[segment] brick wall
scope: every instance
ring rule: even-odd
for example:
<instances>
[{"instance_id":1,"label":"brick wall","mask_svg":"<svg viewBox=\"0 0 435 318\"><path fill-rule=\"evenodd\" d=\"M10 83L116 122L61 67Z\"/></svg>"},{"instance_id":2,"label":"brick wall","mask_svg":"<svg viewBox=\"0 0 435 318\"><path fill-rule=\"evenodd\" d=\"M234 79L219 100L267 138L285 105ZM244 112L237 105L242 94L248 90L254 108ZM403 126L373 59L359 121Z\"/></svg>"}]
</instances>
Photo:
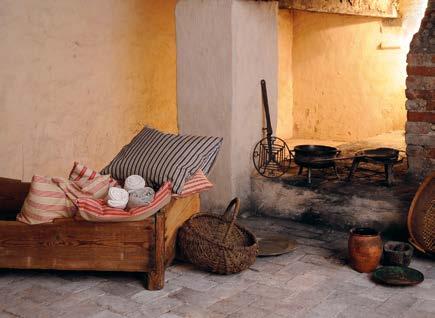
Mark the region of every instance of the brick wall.
<instances>
[{"instance_id":1,"label":"brick wall","mask_svg":"<svg viewBox=\"0 0 435 318\"><path fill-rule=\"evenodd\" d=\"M407 152L410 172L417 177L422 177L430 171L435 169L435 0L429 0L427 8L419 30L413 37L410 47L410 51L407 57L408 66L407 67L406 95L407 99L406 106L408 112L407 115L406 134Z\"/></svg>"}]
</instances>

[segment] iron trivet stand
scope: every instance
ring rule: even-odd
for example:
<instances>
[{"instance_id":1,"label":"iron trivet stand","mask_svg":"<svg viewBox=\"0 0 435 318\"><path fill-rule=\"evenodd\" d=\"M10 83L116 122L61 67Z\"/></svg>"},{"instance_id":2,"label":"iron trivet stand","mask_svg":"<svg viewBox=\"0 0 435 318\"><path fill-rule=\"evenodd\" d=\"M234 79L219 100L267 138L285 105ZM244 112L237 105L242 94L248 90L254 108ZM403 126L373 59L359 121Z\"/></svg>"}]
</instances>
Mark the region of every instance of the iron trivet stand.
<instances>
[{"instance_id":1,"label":"iron trivet stand","mask_svg":"<svg viewBox=\"0 0 435 318\"><path fill-rule=\"evenodd\" d=\"M351 168L348 176L347 181L351 181L352 177L356 171L358 167L361 162L382 165L384 165L385 177L388 186L392 186L394 182L394 174L393 169L396 164L403 162L403 158L394 157L386 158L375 158L368 156L356 156L353 160Z\"/></svg>"},{"instance_id":2,"label":"iron trivet stand","mask_svg":"<svg viewBox=\"0 0 435 318\"><path fill-rule=\"evenodd\" d=\"M312 169L319 169L323 170L328 168L332 168L338 180L341 180L336 164L335 163L325 168L319 168L315 167L315 168L309 166L305 166L301 165L299 168L298 173L298 175L302 175L303 170L305 167L308 171L307 176L307 181L308 185L311 185L312 183Z\"/></svg>"}]
</instances>

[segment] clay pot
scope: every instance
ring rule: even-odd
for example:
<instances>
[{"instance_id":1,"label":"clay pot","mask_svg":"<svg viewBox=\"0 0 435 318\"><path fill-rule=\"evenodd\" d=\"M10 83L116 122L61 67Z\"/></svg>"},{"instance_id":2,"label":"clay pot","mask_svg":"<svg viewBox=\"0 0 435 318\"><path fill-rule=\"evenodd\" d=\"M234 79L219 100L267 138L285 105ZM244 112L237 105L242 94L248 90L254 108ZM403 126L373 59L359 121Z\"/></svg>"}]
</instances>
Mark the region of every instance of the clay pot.
<instances>
[{"instance_id":1,"label":"clay pot","mask_svg":"<svg viewBox=\"0 0 435 318\"><path fill-rule=\"evenodd\" d=\"M383 264L389 266L402 266L406 267L410 265L413 253L413 248L410 244L401 242L393 241L389 241L384 244L384 255Z\"/></svg>"},{"instance_id":2,"label":"clay pot","mask_svg":"<svg viewBox=\"0 0 435 318\"><path fill-rule=\"evenodd\" d=\"M379 265L383 250L382 245L382 241L379 232L370 228L354 228L350 230L348 245L350 264L355 271L366 273L374 271L377 267Z\"/></svg>"}]
</instances>

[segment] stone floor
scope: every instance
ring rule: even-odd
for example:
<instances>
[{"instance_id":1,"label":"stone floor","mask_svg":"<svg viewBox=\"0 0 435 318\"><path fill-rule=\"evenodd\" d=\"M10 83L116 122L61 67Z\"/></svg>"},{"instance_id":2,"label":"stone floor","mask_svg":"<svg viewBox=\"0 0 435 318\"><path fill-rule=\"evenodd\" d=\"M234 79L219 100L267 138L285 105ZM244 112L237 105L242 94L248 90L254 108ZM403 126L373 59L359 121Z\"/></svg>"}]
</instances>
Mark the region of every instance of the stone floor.
<instances>
[{"instance_id":1,"label":"stone floor","mask_svg":"<svg viewBox=\"0 0 435 318\"><path fill-rule=\"evenodd\" d=\"M435 265L432 259L415 258L410 266L425 273L425 281L418 286L402 288L385 287L372 282L369 275L357 273L345 265L347 234L276 219L250 218L240 221L260 235L267 233L280 233L296 239L299 245L294 252L277 257L259 258L251 268L237 275L225 276L214 275L199 271L188 264L179 263L169 268L166 273L166 284L164 290L153 292L144 290L139 275L120 273L21 271L4 270L0 272L0 317L72 317L116 318L125 317L158 317L162 318L181 317L266 317L270 318L287 317L389 317L435 317Z\"/></svg>"}]
</instances>

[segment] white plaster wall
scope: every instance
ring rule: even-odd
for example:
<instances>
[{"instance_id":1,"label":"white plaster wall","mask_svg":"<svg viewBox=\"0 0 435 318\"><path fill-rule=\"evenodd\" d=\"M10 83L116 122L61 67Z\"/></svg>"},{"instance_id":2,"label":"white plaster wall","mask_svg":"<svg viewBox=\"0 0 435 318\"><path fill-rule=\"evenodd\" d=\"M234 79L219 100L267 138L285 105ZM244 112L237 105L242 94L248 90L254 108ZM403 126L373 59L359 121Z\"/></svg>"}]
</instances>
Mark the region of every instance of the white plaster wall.
<instances>
[{"instance_id":1,"label":"white plaster wall","mask_svg":"<svg viewBox=\"0 0 435 318\"><path fill-rule=\"evenodd\" d=\"M232 54L232 78L233 84L232 107L232 130L231 177L235 186L234 193L242 199L247 198L251 191L250 186L250 176L254 168L252 161L252 152L255 145L262 137L262 127L265 127L263 106L261 92L260 80L265 78L267 86L269 105L273 129L276 131L277 107L278 59L277 22L278 9L275 2L262 2L237 0L233 2L232 15L232 41L233 45Z\"/></svg>"},{"instance_id":2,"label":"white plaster wall","mask_svg":"<svg viewBox=\"0 0 435 318\"><path fill-rule=\"evenodd\" d=\"M228 201L232 194L233 184L230 176L231 166L231 136L232 88L232 67L231 16L232 0L179 0L176 7L177 76L177 96L179 133L188 134L220 136L224 138L223 146L209 178L215 184L215 188L202 196L203 209L214 208L217 201Z\"/></svg>"},{"instance_id":3,"label":"white plaster wall","mask_svg":"<svg viewBox=\"0 0 435 318\"><path fill-rule=\"evenodd\" d=\"M399 10L402 18L401 29L403 35L403 39L402 43L404 44L403 50L407 50L414 34L418 31L427 6L428 2L427 0L401 0Z\"/></svg>"},{"instance_id":4,"label":"white plaster wall","mask_svg":"<svg viewBox=\"0 0 435 318\"><path fill-rule=\"evenodd\" d=\"M215 188L202 196L202 205L204 209L211 210L224 207L232 197L238 196L244 201L250 192L250 175L253 168L251 156L254 145L261 137L261 129L263 125L263 111L261 98L260 79L265 78L268 84L270 104L274 126L276 126L277 84L277 2L242 1L238 0L179 0L176 9L177 62L177 93L178 115L180 133L220 136L224 137L224 144L216 164L210 176L211 181L215 184Z\"/></svg>"}]
</instances>

